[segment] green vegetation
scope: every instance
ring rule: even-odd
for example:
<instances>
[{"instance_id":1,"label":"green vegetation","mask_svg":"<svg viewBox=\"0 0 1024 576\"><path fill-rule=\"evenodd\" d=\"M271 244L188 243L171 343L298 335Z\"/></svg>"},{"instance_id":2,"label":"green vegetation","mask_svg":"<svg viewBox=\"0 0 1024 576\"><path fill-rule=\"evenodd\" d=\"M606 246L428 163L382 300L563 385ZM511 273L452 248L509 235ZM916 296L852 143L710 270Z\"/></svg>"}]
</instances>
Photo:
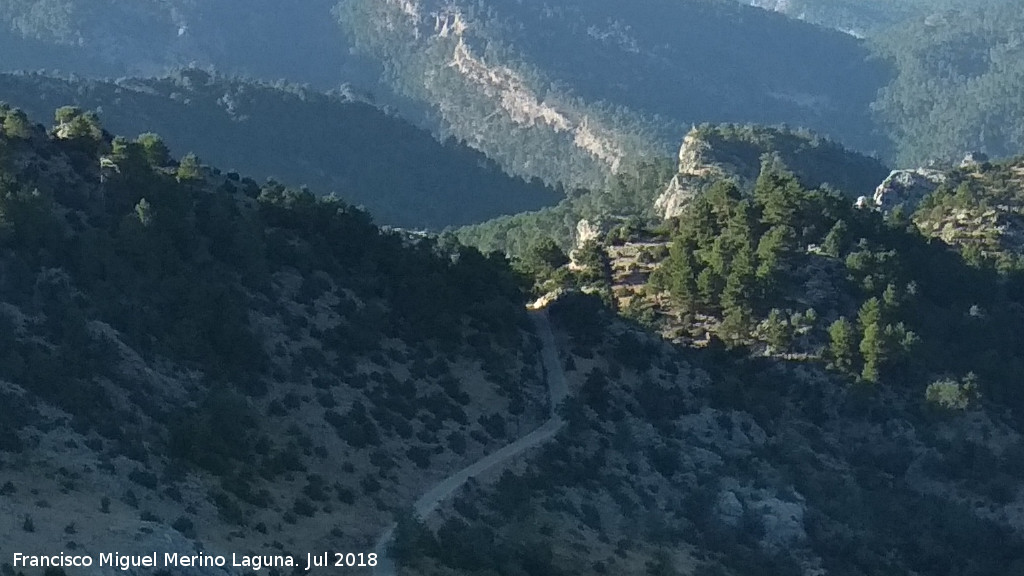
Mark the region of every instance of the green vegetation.
<instances>
[{"instance_id":1,"label":"green vegetation","mask_svg":"<svg viewBox=\"0 0 1024 576\"><path fill-rule=\"evenodd\" d=\"M713 169L718 177L724 176L752 185L757 179L766 156L783 165L796 176L802 185L811 189L827 185L853 198L863 195L870 195L890 171L880 160L861 154L805 129L792 129L744 124L700 124L689 131L686 140L692 143L687 147L684 141L684 150L690 153L682 161L690 165L680 167L686 170Z\"/></svg>"},{"instance_id":2,"label":"green vegetation","mask_svg":"<svg viewBox=\"0 0 1024 576\"><path fill-rule=\"evenodd\" d=\"M382 342L397 340L416 347L422 364L442 349L449 358L480 356L505 395L523 394L507 372L521 348L520 327L524 322L522 283L503 258L437 239L385 232L373 225L367 214L335 198L316 198L311 192L216 172L191 155L175 162L158 136L149 133L135 141L109 137L92 114L69 107L59 109L51 132L33 127L28 135L4 130L0 145L0 302L4 303L0 376L72 414L75 428L133 446L124 448L142 462L151 448L219 475L230 476L240 465L269 476L303 467L301 459L268 443L252 403L281 379L327 389L348 381L365 388L367 375L355 373L356 358L379 350ZM170 416L155 398L143 405L148 417L166 427L166 438L147 448L136 441L135 419L119 418L108 383L128 389L143 385L121 371L122 345L136 351L145 362L171 361L200 375L189 404ZM366 390L366 405L356 401L339 424L326 417L350 447L368 448L415 419L417 402L438 411L436 423L460 416L447 398L429 403L416 385L382 380ZM294 275L302 280L293 297L305 307L326 296L338 324L316 327L282 307L282 282ZM289 355L268 346L263 325L284 314L286 338L301 342L300 329L317 339ZM447 364L434 362L416 380L426 387L448 375ZM0 105L0 125L20 124L23 113ZM3 430L15 433L32 413L26 409L20 417L3 418ZM138 474L135 481L155 487L154 475ZM239 497L247 502L259 500L243 489ZM285 398L280 410L299 405ZM16 436L4 446L17 451Z\"/></svg>"},{"instance_id":3,"label":"green vegetation","mask_svg":"<svg viewBox=\"0 0 1024 576\"><path fill-rule=\"evenodd\" d=\"M697 566L694 574L802 574L802 566L815 562L835 574L941 573L953 576L1001 572L1024 550L1020 535L949 496L922 492L917 476L905 472L923 448L916 439L863 433L874 425L898 422L925 434L931 428L904 405L892 405L899 392L872 400L832 390L836 383L810 366L788 368L780 361L724 355L715 350L677 352L621 325L611 328L608 314L582 313L576 296L557 303L550 313L576 345L582 341L598 363L587 372L573 373L581 388L564 409L567 427L520 470L504 472L494 483L467 486L432 531L421 524L408 525L399 536L400 561L414 570L483 574L493 572L561 574L629 573L633 565L645 566L648 574L685 573L686 567ZM1002 475L1014 456L985 456L982 446L959 439L962 445L936 447L945 457L934 466L948 466L957 476L978 466ZM739 508L734 516L723 503L731 498ZM739 386L734 397L724 391ZM980 485L984 473L970 481Z\"/></svg>"},{"instance_id":4,"label":"green vegetation","mask_svg":"<svg viewBox=\"0 0 1024 576\"><path fill-rule=\"evenodd\" d=\"M737 4L696 0L647 3L624 10L618 2L576 0L553 7L536 4L463 0L450 4L426 0L414 16L405 12L401 3L358 0L340 3L334 13L356 47L385 64L385 80L400 93L435 107L447 132L471 142L514 173L589 188L601 186L620 160L637 161L674 145L682 126L703 121L725 121L806 126L864 150L885 150L885 140L872 133L868 106L887 78L884 68L868 60L869 51L855 39Z\"/></svg>"},{"instance_id":5,"label":"green vegetation","mask_svg":"<svg viewBox=\"0 0 1024 576\"><path fill-rule=\"evenodd\" d=\"M557 203L563 196L539 182L509 177L496 163L453 139L439 144L432 135L371 105L336 94L322 94L306 88L233 80L190 68L159 79L106 81L69 80L41 75L0 75L0 98L19 105L36 118L48 117L54 108L73 101L81 111L102 110L103 125L117 134L137 134L155 130L163 139L155 142L149 133L138 138L151 165L166 166L170 149L180 154L193 151L206 162L235 169L262 179L270 177L296 186L305 185L322 193L337 192L353 204L363 206L385 225L440 229L446 226L468 224ZM70 137L90 130L95 140L98 119L92 111L81 115L69 106L62 114L75 114L75 122L67 124ZM24 115L7 115L5 132L25 134ZM194 174L187 156L183 160L189 173Z\"/></svg>"},{"instance_id":6,"label":"green vegetation","mask_svg":"<svg viewBox=\"0 0 1024 576\"><path fill-rule=\"evenodd\" d=\"M532 212L500 217L481 224L468 226L455 230L454 235L464 244L476 247L485 252L497 251L520 257L525 256L531 248L552 240L566 252L574 246L579 220L586 219L597 226L617 223L639 227L656 221L655 201L671 177L673 169L669 160L640 164L618 175L608 184L592 191L576 190L556 206Z\"/></svg>"},{"instance_id":7,"label":"green vegetation","mask_svg":"<svg viewBox=\"0 0 1024 576\"><path fill-rule=\"evenodd\" d=\"M195 3L189 0L140 0L126 4L117 0L0 0L0 49L5 55L4 70L59 70L94 77L113 77L125 75L150 75L187 62L228 72L266 79L287 78L325 88L338 86L341 77L370 87L372 79L370 68L347 53L344 39L330 18L330 8L337 0L312 0L288 7L272 0L251 0Z\"/></svg>"},{"instance_id":8,"label":"green vegetation","mask_svg":"<svg viewBox=\"0 0 1024 576\"><path fill-rule=\"evenodd\" d=\"M876 212L854 210L849 201L833 192L803 189L792 175L766 163L750 197L744 197L732 184L722 181L694 200L679 219L667 260L654 273L651 283L672 293L676 313L685 321L699 314L718 319L710 329L727 342L741 345L763 340L775 351L797 350L816 355L819 346L834 369L867 382L895 382L921 390L943 374L977 373L982 397L997 397L1013 406L1024 407L1024 391L1014 384L1014 375L1024 363L1020 334L1011 327L1019 318L1021 294L1017 286L1024 267L1004 249L1001 257L971 259L966 249L964 260L943 244L925 239L915 228L895 218L886 223ZM786 325L805 307L812 306L827 322L798 332L801 337L791 338ZM922 206L917 217L923 226L931 218L942 217L955 194L940 192ZM944 388L929 388L928 399L944 404L961 404ZM976 303L984 302L988 312L983 313ZM998 195L990 191L988 201L995 202ZM973 203L985 202L973 195Z\"/></svg>"},{"instance_id":9,"label":"green vegetation","mask_svg":"<svg viewBox=\"0 0 1024 576\"><path fill-rule=\"evenodd\" d=\"M748 3L778 10L790 16L860 36L875 37L899 33L902 26L951 10L972 10L985 9L1002 4L1010 4L1011 0L808 0L749 0Z\"/></svg>"},{"instance_id":10,"label":"green vegetation","mask_svg":"<svg viewBox=\"0 0 1024 576\"><path fill-rule=\"evenodd\" d=\"M982 151L994 157L1003 157L1021 153L1024 148L1024 104L1020 101L1018 88L1024 80L1024 48L1019 39L1019 32L1024 24L1024 14L1015 2L1003 2L981 8L973 3L956 12L946 12L908 24L876 39L878 52L895 66L895 78L881 94L877 106L882 124L895 143L899 162L904 165L922 165L929 161L956 163L969 151Z\"/></svg>"}]
</instances>

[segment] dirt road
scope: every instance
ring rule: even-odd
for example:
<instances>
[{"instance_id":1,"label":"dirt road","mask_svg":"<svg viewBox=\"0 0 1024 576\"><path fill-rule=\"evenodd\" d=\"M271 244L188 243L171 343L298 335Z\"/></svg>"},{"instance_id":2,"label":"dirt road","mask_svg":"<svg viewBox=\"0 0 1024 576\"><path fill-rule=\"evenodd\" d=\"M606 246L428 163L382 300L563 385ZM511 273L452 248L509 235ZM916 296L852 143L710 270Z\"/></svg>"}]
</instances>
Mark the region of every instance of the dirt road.
<instances>
[{"instance_id":1,"label":"dirt road","mask_svg":"<svg viewBox=\"0 0 1024 576\"><path fill-rule=\"evenodd\" d=\"M538 446L553 438L564 422L555 409L568 393L568 387L546 311L542 310L530 310L530 315L542 345L541 354L549 393L550 417L541 427L458 471L440 481L417 499L413 506L416 515L420 518L425 518L469 479L504 463L525 451ZM395 576L395 564L387 553L392 541L395 525L390 525L379 538L374 549L378 556L378 563L373 572L374 576Z\"/></svg>"}]
</instances>

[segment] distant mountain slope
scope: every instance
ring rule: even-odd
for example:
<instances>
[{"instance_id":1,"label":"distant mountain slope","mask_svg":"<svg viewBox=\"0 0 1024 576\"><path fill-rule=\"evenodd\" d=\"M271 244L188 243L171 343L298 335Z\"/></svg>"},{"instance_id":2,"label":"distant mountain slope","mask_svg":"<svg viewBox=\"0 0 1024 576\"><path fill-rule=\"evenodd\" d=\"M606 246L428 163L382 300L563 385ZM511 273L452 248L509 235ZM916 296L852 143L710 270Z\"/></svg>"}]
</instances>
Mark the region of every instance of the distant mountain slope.
<instances>
[{"instance_id":1,"label":"distant mountain slope","mask_svg":"<svg viewBox=\"0 0 1024 576\"><path fill-rule=\"evenodd\" d=\"M195 70L185 70L172 76L150 80L123 79L117 82L66 80L37 75L0 75L0 98L29 111L36 118L50 117L52 109L67 104L99 110L103 122L117 133L158 132L176 153L196 152L205 160L262 178L273 177L292 185L307 185L323 193L335 192L347 201L366 207L380 223L400 226L437 228L472 223L556 203L560 196L538 182L529 183L506 175L499 166L478 152L451 140L439 144L431 134L368 104L337 95L325 95L309 89L228 80Z\"/></svg>"},{"instance_id":2,"label":"distant mountain slope","mask_svg":"<svg viewBox=\"0 0 1024 576\"><path fill-rule=\"evenodd\" d=\"M55 69L93 76L164 75L170 67L189 65L212 66L223 72L272 79L284 78L325 88L336 87L344 80L369 87L374 79L374 70L348 51L347 45L328 15L334 0L305 0L300 3L284 3L272 0L218 0L199 2L187 0L0 0L0 45L5 55L2 69Z\"/></svg>"},{"instance_id":3,"label":"distant mountain slope","mask_svg":"<svg viewBox=\"0 0 1024 576\"><path fill-rule=\"evenodd\" d=\"M982 151L995 158L1024 154L1024 102L1020 97L1020 86L1024 84L1024 46L1020 33L1024 26L1024 14L1018 1L985 8L971 7L918 20L876 40L878 52L892 62L897 73L893 82L880 93L877 107L879 118L895 143L900 164L917 166L936 161L947 165L957 161L968 151Z\"/></svg>"},{"instance_id":4,"label":"distant mountain slope","mask_svg":"<svg viewBox=\"0 0 1024 576\"><path fill-rule=\"evenodd\" d=\"M873 36L889 32L894 28L913 20L921 19L948 10L957 9L970 10L1010 3L1014 0L740 0L744 3L779 12L788 16L845 32L857 36Z\"/></svg>"},{"instance_id":5,"label":"distant mountain slope","mask_svg":"<svg viewBox=\"0 0 1024 576\"><path fill-rule=\"evenodd\" d=\"M874 132L868 106L887 78L884 67L868 62L869 51L855 39L734 3L696 0L635 2L626 11L618 2L570 1L553 5L537 2L355 0L339 4L336 12L343 27L359 48L385 63L387 78L399 91L435 105L450 132L460 136L517 172L587 184L618 169L625 159L640 158L678 138L678 127L700 121L784 123L807 126L861 150L883 150L886 140Z\"/></svg>"}]
</instances>

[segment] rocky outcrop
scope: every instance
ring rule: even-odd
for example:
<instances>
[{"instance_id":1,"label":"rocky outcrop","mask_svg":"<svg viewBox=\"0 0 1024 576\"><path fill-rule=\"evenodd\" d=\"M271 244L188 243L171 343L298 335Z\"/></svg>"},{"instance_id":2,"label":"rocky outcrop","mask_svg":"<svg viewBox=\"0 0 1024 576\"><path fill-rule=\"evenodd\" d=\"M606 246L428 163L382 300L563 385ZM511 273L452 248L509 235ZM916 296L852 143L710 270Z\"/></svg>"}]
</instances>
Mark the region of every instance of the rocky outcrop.
<instances>
[{"instance_id":1,"label":"rocky outcrop","mask_svg":"<svg viewBox=\"0 0 1024 576\"><path fill-rule=\"evenodd\" d=\"M876 208L886 212L890 211L899 204L912 211L922 199L933 192L943 183L947 180L946 174L938 170L926 168L918 168L907 170L895 170L876 188L871 205Z\"/></svg>"},{"instance_id":2,"label":"rocky outcrop","mask_svg":"<svg viewBox=\"0 0 1024 576\"><path fill-rule=\"evenodd\" d=\"M679 216L690 200L698 194L703 183L715 177L724 175L726 171L721 167L713 163L711 143L701 135L697 128L693 128L685 137L680 148L678 158L679 166L678 173L674 176L665 190L655 201L656 212L666 219Z\"/></svg>"},{"instance_id":3,"label":"rocky outcrop","mask_svg":"<svg viewBox=\"0 0 1024 576\"><path fill-rule=\"evenodd\" d=\"M578 249L583 247L587 242L591 241L598 240L603 233L601 222L592 222L587 219L581 219L577 224L575 238L575 248Z\"/></svg>"},{"instance_id":4,"label":"rocky outcrop","mask_svg":"<svg viewBox=\"0 0 1024 576\"><path fill-rule=\"evenodd\" d=\"M960 164L960 168L968 168L977 167L990 161L988 155L982 152L972 151L965 155Z\"/></svg>"},{"instance_id":5,"label":"rocky outcrop","mask_svg":"<svg viewBox=\"0 0 1024 576\"><path fill-rule=\"evenodd\" d=\"M784 129L756 126L725 125L693 127L685 137L680 148L678 171L664 191L656 200L656 212L666 218L678 217L691 199L716 180L728 178L737 183L741 189L751 192L765 162L774 163L793 173L804 187L811 188L829 186L847 194L852 199L860 195L868 195L889 170L875 159L845 149L837 144L803 132L795 132Z\"/></svg>"}]
</instances>

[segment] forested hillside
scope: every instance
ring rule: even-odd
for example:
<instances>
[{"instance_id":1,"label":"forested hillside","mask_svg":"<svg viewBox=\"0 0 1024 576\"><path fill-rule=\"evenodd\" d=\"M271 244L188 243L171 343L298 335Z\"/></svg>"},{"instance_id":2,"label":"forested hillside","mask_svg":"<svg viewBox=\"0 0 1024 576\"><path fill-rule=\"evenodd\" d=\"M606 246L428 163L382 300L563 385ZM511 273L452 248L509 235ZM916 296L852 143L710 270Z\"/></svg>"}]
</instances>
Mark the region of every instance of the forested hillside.
<instances>
[{"instance_id":1,"label":"forested hillside","mask_svg":"<svg viewBox=\"0 0 1024 576\"><path fill-rule=\"evenodd\" d=\"M644 0L625 10L616 2L511 3L471 0L443 3L437 0L319 0L286 7L270 0L158 1L6 0L0 4L0 41L6 70L58 69L90 77L161 75L186 64L269 81L281 79L328 91L346 83L381 104L396 106L405 117L444 136L451 135L486 153L511 172L548 181L598 188L618 167L668 151L688 125L705 122L749 122L809 128L849 147L903 166L955 160L973 149L998 157L1021 153L1020 106L1013 87L1018 85L1020 10L1013 0L791 1L756 0L768 11L725 0ZM795 20L869 34L866 41Z\"/></svg>"},{"instance_id":2,"label":"forested hillside","mask_svg":"<svg viewBox=\"0 0 1024 576\"><path fill-rule=\"evenodd\" d=\"M895 64L896 78L881 94L876 107L881 121L896 144L897 157L901 165L921 165L930 161L949 163L957 161L968 151L982 151L993 157L1006 157L1024 152L1024 105L1019 96L1024 77L1024 46L1019 35L1024 27L1024 12L1016 2L982 9L974 6L915 21L876 39L880 54Z\"/></svg>"},{"instance_id":3,"label":"forested hillside","mask_svg":"<svg viewBox=\"0 0 1024 576\"><path fill-rule=\"evenodd\" d=\"M0 75L0 99L25 108L34 118L48 118L55 107L71 103L85 110L97 110L104 124L116 133L136 135L156 131L175 154L197 153L203 160L262 179L272 177L292 186L307 185L321 194L335 193L354 204L365 206L381 224L440 229L446 226L473 223L557 203L561 195L539 183L510 177L496 163L453 139L440 144L429 133L375 107L342 94L324 94L307 88L226 79L199 70L187 69L159 79L123 79L115 82L63 79L40 75Z\"/></svg>"},{"instance_id":4,"label":"forested hillside","mask_svg":"<svg viewBox=\"0 0 1024 576\"><path fill-rule=\"evenodd\" d=\"M0 47L4 52L3 70L57 69L89 76L164 75L170 68L188 65L213 66L221 72L271 80L286 79L328 89L349 81L370 89L376 76L371 66L350 53L345 40L328 15L335 0L309 0L293 5L271 0L217 0L199 3L189 0L134 0L130 2L111 0L1 0L0 5Z\"/></svg>"},{"instance_id":5,"label":"forested hillside","mask_svg":"<svg viewBox=\"0 0 1024 576\"><path fill-rule=\"evenodd\" d=\"M122 570L126 576L299 576L308 553L353 552L349 571L384 576L1024 576L1024 149L1024 19L1014 0L789 0L517 0L132 0L0 0L2 66L60 68L88 76L0 72L0 544L27 554L267 554L297 563L263 570ZM0 576L65 576L61 569L14 566L0 557Z\"/></svg>"},{"instance_id":6,"label":"forested hillside","mask_svg":"<svg viewBox=\"0 0 1024 576\"><path fill-rule=\"evenodd\" d=\"M53 553L52 542L94 555L108 550L229 553L240 549L303 553L310 548L366 550L378 530L427 483L503 444L547 417L548 409L519 279L502 258L486 257L473 249L379 230L365 213L337 199L317 199L312 193L214 171L188 155L176 161L157 137L110 138L92 114L61 107L51 131L35 125L21 111L3 105L0 112L0 468L4 471L0 502L8 521L0 525L0 541L26 553Z\"/></svg>"},{"instance_id":7,"label":"forested hillside","mask_svg":"<svg viewBox=\"0 0 1024 576\"><path fill-rule=\"evenodd\" d=\"M557 206L535 212L500 217L490 221L461 228L455 232L462 241L486 251L496 250L522 257L533 247L552 239L565 250L582 241L587 231L608 232L614 229L622 232L655 226L664 218L677 216L694 198L722 179L730 180L747 193L752 191L764 162L773 163L793 172L802 185L813 188L827 186L845 195L851 203L861 195L870 195L890 172L880 161L848 150L837 144L807 132L748 125L723 124L719 125L703 124L690 129L679 148L677 165L674 170L668 160L637 164L622 171L608 184L592 191L575 191Z\"/></svg>"},{"instance_id":8,"label":"forested hillside","mask_svg":"<svg viewBox=\"0 0 1024 576\"><path fill-rule=\"evenodd\" d=\"M948 10L968 10L987 9L993 6L1011 4L1013 0L742 0L744 3L783 13L789 16L858 36L883 36L890 33L898 33L898 29L909 22L921 20Z\"/></svg>"},{"instance_id":9,"label":"forested hillside","mask_svg":"<svg viewBox=\"0 0 1024 576\"><path fill-rule=\"evenodd\" d=\"M403 93L432 104L441 113L447 131L477 146L518 173L590 186L629 161L674 144L681 127L700 121L786 122L814 129L863 150L885 151L885 137L873 131L868 106L886 79L885 67L868 61L868 49L852 38L737 4L693 0L641 2L625 10L615 2L564 2L555 7L534 3L503 3L472 0L452 3L356 0L339 4L336 11L340 23L360 49L384 62L386 79Z\"/></svg>"}]
</instances>

